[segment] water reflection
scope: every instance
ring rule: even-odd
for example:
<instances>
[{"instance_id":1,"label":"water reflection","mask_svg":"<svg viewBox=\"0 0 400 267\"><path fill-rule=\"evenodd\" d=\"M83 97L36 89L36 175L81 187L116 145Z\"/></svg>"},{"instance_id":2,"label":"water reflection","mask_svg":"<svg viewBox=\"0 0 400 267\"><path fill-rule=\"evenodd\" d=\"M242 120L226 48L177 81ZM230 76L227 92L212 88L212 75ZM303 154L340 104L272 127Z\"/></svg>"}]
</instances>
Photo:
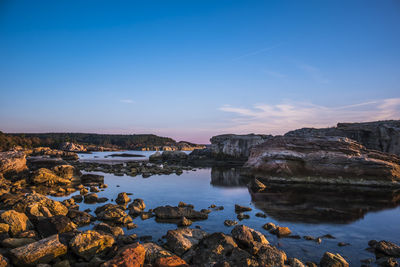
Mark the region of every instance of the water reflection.
<instances>
[{"instance_id":1,"label":"water reflection","mask_svg":"<svg viewBox=\"0 0 400 267\"><path fill-rule=\"evenodd\" d=\"M369 212L378 211L397 207L400 203L400 189L395 190L380 188L347 186L317 185L281 184L273 183L267 185L267 189L261 192L256 192L249 188L251 199L256 208L263 210L269 216L277 220L282 221L306 223L316 223L347 224L358 220L362 218ZM249 178L240 175L242 169L238 168L229 168L213 167L211 171L211 183L213 186L232 187L246 187L249 182Z\"/></svg>"}]
</instances>

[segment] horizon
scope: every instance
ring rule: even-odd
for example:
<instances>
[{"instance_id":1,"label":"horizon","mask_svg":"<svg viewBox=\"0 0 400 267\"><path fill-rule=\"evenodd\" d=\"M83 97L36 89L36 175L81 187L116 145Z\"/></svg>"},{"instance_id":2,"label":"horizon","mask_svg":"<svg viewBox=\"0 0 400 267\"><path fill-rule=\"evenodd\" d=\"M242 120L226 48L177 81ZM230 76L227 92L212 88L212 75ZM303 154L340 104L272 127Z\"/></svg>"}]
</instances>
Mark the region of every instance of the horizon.
<instances>
[{"instance_id":1,"label":"horizon","mask_svg":"<svg viewBox=\"0 0 400 267\"><path fill-rule=\"evenodd\" d=\"M303 1L255 1L250 3L242 1L151 1L147 2L101 1L70 2L66 1L25 1L4 1L0 3L0 87L2 94L0 101L0 130L6 133L55 133L140 134L147 133L200 144L208 144L210 137L221 134L281 134L303 127L321 128L334 126L340 122L360 122L400 119L400 1Z\"/></svg>"}]
</instances>

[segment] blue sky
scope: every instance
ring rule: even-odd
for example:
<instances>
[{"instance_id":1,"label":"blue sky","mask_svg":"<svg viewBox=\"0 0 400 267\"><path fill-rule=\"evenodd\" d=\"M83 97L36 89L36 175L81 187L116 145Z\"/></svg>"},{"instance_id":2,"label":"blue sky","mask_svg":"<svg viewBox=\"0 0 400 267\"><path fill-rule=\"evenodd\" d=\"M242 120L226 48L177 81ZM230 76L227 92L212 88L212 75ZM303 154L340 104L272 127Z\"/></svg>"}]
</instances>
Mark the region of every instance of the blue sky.
<instances>
[{"instance_id":1,"label":"blue sky","mask_svg":"<svg viewBox=\"0 0 400 267\"><path fill-rule=\"evenodd\" d=\"M278 134L304 126L322 127L331 126L340 121L364 121L400 118L400 2L395 0L371 1L330 1L104 1L17 1L0 1L0 130L7 132L66 132L129 133L152 133L195 142L207 142L212 135L224 133L267 133Z\"/></svg>"}]
</instances>

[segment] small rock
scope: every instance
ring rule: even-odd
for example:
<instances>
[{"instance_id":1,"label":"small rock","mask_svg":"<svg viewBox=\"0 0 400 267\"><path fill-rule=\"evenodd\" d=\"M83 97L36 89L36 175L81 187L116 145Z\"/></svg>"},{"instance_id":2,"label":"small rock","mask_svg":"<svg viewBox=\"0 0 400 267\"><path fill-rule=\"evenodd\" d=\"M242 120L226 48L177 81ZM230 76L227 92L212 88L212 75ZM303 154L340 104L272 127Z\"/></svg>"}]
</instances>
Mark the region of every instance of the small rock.
<instances>
[{"instance_id":1,"label":"small rock","mask_svg":"<svg viewBox=\"0 0 400 267\"><path fill-rule=\"evenodd\" d=\"M187 217L183 217L179 220L178 225L179 226L184 226L184 227L192 225L192 221L186 218Z\"/></svg>"},{"instance_id":2,"label":"small rock","mask_svg":"<svg viewBox=\"0 0 400 267\"><path fill-rule=\"evenodd\" d=\"M265 218L268 216L264 213L261 213L259 212L254 215L257 217Z\"/></svg>"},{"instance_id":3,"label":"small rock","mask_svg":"<svg viewBox=\"0 0 400 267\"><path fill-rule=\"evenodd\" d=\"M244 206L243 206L236 204L235 205L235 212L238 213L250 211L252 211L252 208Z\"/></svg>"},{"instance_id":4,"label":"small rock","mask_svg":"<svg viewBox=\"0 0 400 267\"><path fill-rule=\"evenodd\" d=\"M129 202L131 201L131 200L127 194L126 192L122 192L120 193L119 193L117 198L116 201L117 204L124 205Z\"/></svg>"},{"instance_id":5,"label":"small rock","mask_svg":"<svg viewBox=\"0 0 400 267\"><path fill-rule=\"evenodd\" d=\"M233 226L238 224L238 222L233 220L225 220L224 223L224 225L230 227L228 226Z\"/></svg>"}]
</instances>

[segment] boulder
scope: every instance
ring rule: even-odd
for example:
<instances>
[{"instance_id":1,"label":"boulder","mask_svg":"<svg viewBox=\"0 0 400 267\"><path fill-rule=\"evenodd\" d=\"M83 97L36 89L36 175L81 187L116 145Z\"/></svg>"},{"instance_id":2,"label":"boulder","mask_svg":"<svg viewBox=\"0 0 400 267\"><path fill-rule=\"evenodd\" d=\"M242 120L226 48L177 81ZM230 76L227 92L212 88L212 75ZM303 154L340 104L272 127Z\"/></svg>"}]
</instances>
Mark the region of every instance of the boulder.
<instances>
[{"instance_id":1,"label":"boulder","mask_svg":"<svg viewBox=\"0 0 400 267\"><path fill-rule=\"evenodd\" d=\"M235 205L235 211L236 213L240 213L250 211L252 211L252 208L244 206L243 206L236 204Z\"/></svg>"},{"instance_id":2,"label":"boulder","mask_svg":"<svg viewBox=\"0 0 400 267\"><path fill-rule=\"evenodd\" d=\"M74 176L78 176L80 175L80 171L76 169L73 166L64 164L65 165L62 165L56 166L52 169L55 174L65 179L71 180Z\"/></svg>"},{"instance_id":3,"label":"boulder","mask_svg":"<svg viewBox=\"0 0 400 267\"><path fill-rule=\"evenodd\" d=\"M182 151L163 151L161 155L157 152L149 157L149 161L152 162L169 162L176 163L180 162L185 161L188 159L188 154Z\"/></svg>"},{"instance_id":4,"label":"boulder","mask_svg":"<svg viewBox=\"0 0 400 267\"><path fill-rule=\"evenodd\" d=\"M261 246L257 253L257 257L261 266L284 266L284 264L287 259L286 253L270 245Z\"/></svg>"},{"instance_id":5,"label":"boulder","mask_svg":"<svg viewBox=\"0 0 400 267\"><path fill-rule=\"evenodd\" d=\"M103 223L98 223L100 224L96 224L93 228L93 230L99 231L104 233L114 235L112 236L117 237L123 235L124 235L124 230L120 227L117 226L113 227L107 224Z\"/></svg>"},{"instance_id":6,"label":"boulder","mask_svg":"<svg viewBox=\"0 0 400 267\"><path fill-rule=\"evenodd\" d=\"M348 267L349 265L345 259L339 254L334 254L329 252L325 252L320 262L320 266L323 267Z\"/></svg>"},{"instance_id":7,"label":"boulder","mask_svg":"<svg viewBox=\"0 0 400 267\"><path fill-rule=\"evenodd\" d=\"M382 240L383 241L375 242L369 242L376 252L382 253L385 255L398 258L400 257L400 246L391 242Z\"/></svg>"},{"instance_id":8,"label":"boulder","mask_svg":"<svg viewBox=\"0 0 400 267\"><path fill-rule=\"evenodd\" d=\"M166 246L173 252L179 256L181 256L187 251L195 245L203 238L208 235L205 231L199 229L181 228L174 230L168 230L166 237Z\"/></svg>"},{"instance_id":9,"label":"boulder","mask_svg":"<svg viewBox=\"0 0 400 267\"><path fill-rule=\"evenodd\" d=\"M358 185L381 186L400 186L400 174L399 157L368 149L356 142L347 138L341 137L309 137L305 138L276 136L253 148L248 160L245 165L251 175L256 176L261 182L272 181L278 182L301 183L345 184Z\"/></svg>"},{"instance_id":10,"label":"boulder","mask_svg":"<svg viewBox=\"0 0 400 267\"><path fill-rule=\"evenodd\" d=\"M133 202L128 205L129 213L129 214L133 216L137 216L141 214L145 208L146 206L143 199L134 199Z\"/></svg>"},{"instance_id":11,"label":"boulder","mask_svg":"<svg viewBox=\"0 0 400 267\"><path fill-rule=\"evenodd\" d=\"M73 252L80 257L81 257L87 261L89 261L96 255L101 255L109 250L109 249L114 243L114 239L111 235L107 234L103 234L97 231L91 230L84 232L77 235L70 241L69 245Z\"/></svg>"},{"instance_id":12,"label":"boulder","mask_svg":"<svg viewBox=\"0 0 400 267\"><path fill-rule=\"evenodd\" d=\"M118 194L116 201L117 204L124 205L129 202L131 201L131 200L127 194L126 192L122 192Z\"/></svg>"},{"instance_id":13,"label":"boulder","mask_svg":"<svg viewBox=\"0 0 400 267\"><path fill-rule=\"evenodd\" d=\"M101 266L104 267L141 267L144 265L145 257L145 251L144 247L140 244L139 243L135 243L124 247L119 250L117 254L112 260L106 262Z\"/></svg>"},{"instance_id":14,"label":"boulder","mask_svg":"<svg viewBox=\"0 0 400 267\"><path fill-rule=\"evenodd\" d=\"M186 217L187 219L196 220L204 220L208 218L208 214L198 211L195 210L189 207L178 207L166 206L157 207L154 211L155 214L158 219L166 219L164 220L173 219L179 219L183 217Z\"/></svg>"},{"instance_id":15,"label":"boulder","mask_svg":"<svg viewBox=\"0 0 400 267\"><path fill-rule=\"evenodd\" d=\"M10 151L6 152L0 152L0 174L2 174L6 175L9 173L18 173L27 169L26 162L26 156L24 152L20 151Z\"/></svg>"},{"instance_id":16,"label":"boulder","mask_svg":"<svg viewBox=\"0 0 400 267\"><path fill-rule=\"evenodd\" d=\"M394 154L400 156L400 120L389 120L385 121L381 121L358 123L338 123L336 127L318 129L310 128L304 128L286 133L285 136L296 137L325 136L338 136L350 138L360 143L369 149L371 149Z\"/></svg>"},{"instance_id":17,"label":"boulder","mask_svg":"<svg viewBox=\"0 0 400 267\"><path fill-rule=\"evenodd\" d=\"M149 156L149 161L152 162L161 162L162 160L162 155L158 150L157 152Z\"/></svg>"},{"instance_id":18,"label":"boulder","mask_svg":"<svg viewBox=\"0 0 400 267\"><path fill-rule=\"evenodd\" d=\"M90 223L90 222L94 220L94 216L86 212L77 210L69 210L67 215L72 221L74 223L79 226L86 225Z\"/></svg>"},{"instance_id":19,"label":"boulder","mask_svg":"<svg viewBox=\"0 0 400 267\"><path fill-rule=\"evenodd\" d=\"M32 238L7 238L3 240L2 240L1 244L3 247L10 248L15 248L19 247L32 243L36 242L36 240Z\"/></svg>"},{"instance_id":20,"label":"boulder","mask_svg":"<svg viewBox=\"0 0 400 267\"><path fill-rule=\"evenodd\" d=\"M106 205L96 208L95 212L99 220L108 221L119 224L125 225L132 222L133 220L124 210L121 206L112 204L106 204Z\"/></svg>"},{"instance_id":21,"label":"boulder","mask_svg":"<svg viewBox=\"0 0 400 267\"><path fill-rule=\"evenodd\" d=\"M57 175L52 171L48 169L44 168L40 168L40 169L36 171L32 174L31 179L32 183L39 185L51 186L56 185L67 185L71 183L71 180L63 178Z\"/></svg>"},{"instance_id":22,"label":"boulder","mask_svg":"<svg viewBox=\"0 0 400 267\"><path fill-rule=\"evenodd\" d=\"M173 255L173 254L161 247L155 243L150 242L148 243L144 243L143 246L145 250L145 262L148 264L154 264L156 260L156 259L160 258L169 257Z\"/></svg>"},{"instance_id":23,"label":"boulder","mask_svg":"<svg viewBox=\"0 0 400 267\"><path fill-rule=\"evenodd\" d=\"M253 254L257 254L258 250L263 246L268 245L269 243L265 236L261 233L255 230L244 225L238 225L233 228L231 232L232 236L236 242L241 248L246 250L250 253Z\"/></svg>"},{"instance_id":24,"label":"boulder","mask_svg":"<svg viewBox=\"0 0 400 267\"><path fill-rule=\"evenodd\" d=\"M36 228L40 235L44 238L55 234L59 234L69 232L74 230L78 227L75 223L70 220L70 218L64 215L58 215L42 219L37 222L36 224Z\"/></svg>"},{"instance_id":25,"label":"boulder","mask_svg":"<svg viewBox=\"0 0 400 267\"><path fill-rule=\"evenodd\" d=\"M18 212L14 210L9 210L0 214L0 220L1 222L9 225L9 232L11 236L15 236L19 234L20 233L33 228L32 224L26 215L23 213Z\"/></svg>"},{"instance_id":26,"label":"boulder","mask_svg":"<svg viewBox=\"0 0 400 267\"><path fill-rule=\"evenodd\" d=\"M84 203L87 203L92 204L98 202L98 195L95 193L89 193L91 194L86 194L84 197Z\"/></svg>"},{"instance_id":27,"label":"boulder","mask_svg":"<svg viewBox=\"0 0 400 267\"><path fill-rule=\"evenodd\" d=\"M58 257L63 255L67 253L67 246L61 243L59 239L58 235L54 235L38 241L27 245L10 250L10 255L13 263L17 266L34 266L41 263L47 263Z\"/></svg>"},{"instance_id":28,"label":"boulder","mask_svg":"<svg viewBox=\"0 0 400 267\"><path fill-rule=\"evenodd\" d=\"M164 257L158 258L155 262L155 267L189 267L189 265L182 259L175 255L173 255L168 257Z\"/></svg>"}]
</instances>

